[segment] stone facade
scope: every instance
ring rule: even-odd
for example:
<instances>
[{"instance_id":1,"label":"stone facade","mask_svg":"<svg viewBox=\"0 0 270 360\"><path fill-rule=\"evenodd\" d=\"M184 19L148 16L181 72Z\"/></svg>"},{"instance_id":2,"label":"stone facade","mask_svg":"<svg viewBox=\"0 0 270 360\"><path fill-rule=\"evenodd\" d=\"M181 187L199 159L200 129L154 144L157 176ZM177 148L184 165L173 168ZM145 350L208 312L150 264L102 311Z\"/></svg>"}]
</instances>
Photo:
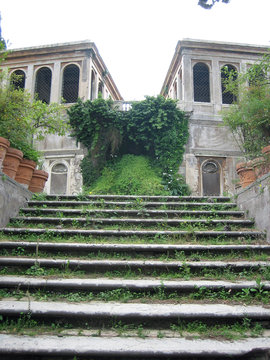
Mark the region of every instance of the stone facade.
<instances>
[{"instance_id":1,"label":"stone facade","mask_svg":"<svg viewBox=\"0 0 270 360\"><path fill-rule=\"evenodd\" d=\"M52 45L37 47L11 50L6 60L1 67L8 67L10 74L14 73L22 76L19 86L25 89L30 93L32 97L36 96L43 101L47 103L55 102L60 103L64 100L66 107L75 102L79 98L84 100L97 98L100 92L103 98L110 98L116 101L123 100L109 72L94 43L89 41L78 42ZM78 194L82 188L82 177L80 171L80 162L84 156L85 152L81 144L76 144L75 140L68 136L62 137L54 135L48 135L44 141L38 143L37 148L43 153L43 169L49 173L49 177L44 191L50 194Z\"/></svg>"},{"instance_id":2,"label":"stone facade","mask_svg":"<svg viewBox=\"0 0 270 360\"><path fill-rule=\"evenodd\" d=\"M236 176L235 165L241 158L241 153L228 129L222 125L221 110L229 106L233 100L231 94L225 93L222 88L222 68L234 69L238 72L246 71L250 65L259 60L263 53L267 51L267 47L230 43L213 42L185 39L178 42L174 55L161 90L161 94L178 100L180 108L191 113L189 126L190 134L183 163L179 171L186 177L186 181L190 186L194 195L220 195L224 193L233 194Z\"/></svg>"}]
</instances>

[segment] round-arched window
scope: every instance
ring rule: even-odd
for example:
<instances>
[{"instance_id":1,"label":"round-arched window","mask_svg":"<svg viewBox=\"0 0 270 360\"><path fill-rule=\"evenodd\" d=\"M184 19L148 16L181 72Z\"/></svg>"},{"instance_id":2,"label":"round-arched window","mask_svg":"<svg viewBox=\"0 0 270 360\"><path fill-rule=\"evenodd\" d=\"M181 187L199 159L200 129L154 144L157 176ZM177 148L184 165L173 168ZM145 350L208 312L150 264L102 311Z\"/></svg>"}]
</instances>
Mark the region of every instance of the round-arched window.
<instances>
[{"instance_id":1,"label":"round-arched window","mask_svg":"<svg viewBox=\"0 0 270 360\"><path fill-rule=\"evenodd\" d=\"M78 66L73 64L66 66L63 73L62 93L62 97L65 103L74 103L78 100L79 90L79 84L80 70Z\"/></svg>"},{"instance_id":2,"label":"round-arched window","mask_svg":"<svg viewBox=\"0 0 270 360\"><path fill-rule=\"evenodd\" d=\"M229 64L225 65L224 65L221 70L221 76L222 96L222 103L225 104L230 104L234 103L237 99L235 95L231 92L230 91L226 91L226 88L225 83L226 85L226 81L229 77L231 73L233 78L233 79L237 79L237 71L235 67Z\"/></svg>"},{"instance_id":3,"label":"round-arched window","mask_svg":"<svg viewBox=\"0 0 270 360\"><path fill-rule=\"evenodd\" d=\"M22 70L15 70L11 75L11 82L15 88L15 89L19 90L20 89L24 89L25 87L25 78L26 80L25 72Z\"/></svg>"},{"instance_id":4,"label":"round-arched window","mask_svg":"<svg viewBox=\"0 0 270 360\"><path fill-rule=\"evenodd\" d=\"M207 65L203 63L198 63L194 65L193 70L193 75L194 97L194 101L197 102L210 102L210 84L209 73L209 69Z\"/></svg>"},{"instance_id":5,"label":"round-arched window","mask_svg":"<svg viewBox=\"0 0 270 360\"><path fill-rule=\"evenodd\" d=\"M47 67L43 67L38 70L36 74L35 93L37 94L37 98L43 102L49 104L50 102L51 86L52 76L52 72L50 68Z\"/></svg>"}]
</instances>

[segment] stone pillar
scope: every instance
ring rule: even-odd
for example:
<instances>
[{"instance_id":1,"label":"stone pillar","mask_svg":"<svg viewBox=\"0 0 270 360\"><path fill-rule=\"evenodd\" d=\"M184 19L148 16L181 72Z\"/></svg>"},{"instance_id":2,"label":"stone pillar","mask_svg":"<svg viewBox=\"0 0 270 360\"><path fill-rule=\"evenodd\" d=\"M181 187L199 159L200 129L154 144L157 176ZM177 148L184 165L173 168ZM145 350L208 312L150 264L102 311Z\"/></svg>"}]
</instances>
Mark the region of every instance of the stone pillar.
<instances>
[{"instance_id":1,"label":"stone pillar","mask_svg":"<svg viewBox=\"0 0 270 360\"><path fill-rule=\"evenodd\" d=\"M219 61L213 58L212 63L212 76L211 80L212 84L212 100L214 107L214 113L217 114L221 111L222 105L222 98L221 79Z\"/></svg>"},{"instance_id":2,"label":"stone pillar","mask_svg":"<svg viewBox=\"0 0 270 360\"><path fill-rule=\"evenodd\" d=\"M32 65L28 65L27 72L26 76L25 89L28 90L32 97L34 96L35 85L34 80L35 82L34 75L34 66Z\"/></svg>"},{"instance_id":3,"label":"stone pillar","mask_svg":"<svg viewBox=\"0 0 270 360\"><path fill-rule=\"evenodd\" d=\"M62 89L62 84L61 67L61 63L62 62L58 61L54 63L54 66L52 74L51 96L51 102L53 102L57 103L61 101Z\"/></svg>"},{"instance_id":4,"label":"stone pillar","mask_svg":"<svg viewBox=\"0 0 270 360\"><path fill-rule=\"evenodd\" d=\"M184 110L188 111L192 111L193 107L193 92L192 83L193 85L192 76L192 71L191 58L186 55L183 55L182 65L183 69L183 85L182 85L184 90L183 94Z\"/></svg>"},{"instance_id":5,"label":"stone pillar","mask_svg":"<svg viewBox=\"0 0 270 360\"><path fill-rule=\"evenodd\" d=\"M91 83L91 66L92 60L89 52L87 52L85 57L82 62L82 66L80 78L81 79L80 84L79 93L79 97L83 99L84 100L86 100L90 99Z\"/></svg>"},{"instance_id":6,"label":"stone pillar","mask_svg":"<svg viewBox=\"0 0 270 360\"><path fill-rule=\"evenodd\" d=\"M182 75L182 69L179 69L177 76L177 100L178 98L181 102L182 98L182 78L181 73Z\"/></svg>"}]
</instances>

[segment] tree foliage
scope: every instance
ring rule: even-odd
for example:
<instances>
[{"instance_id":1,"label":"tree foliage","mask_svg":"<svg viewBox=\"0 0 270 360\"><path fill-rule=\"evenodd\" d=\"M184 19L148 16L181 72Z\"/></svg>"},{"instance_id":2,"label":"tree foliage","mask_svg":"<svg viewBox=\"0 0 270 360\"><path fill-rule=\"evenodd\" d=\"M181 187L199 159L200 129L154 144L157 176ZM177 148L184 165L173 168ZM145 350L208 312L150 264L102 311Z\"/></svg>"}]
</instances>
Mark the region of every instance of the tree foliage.
<instances>
[{"instance_id":1,"label":"tree foliage","mask_svg":"<svg viewBox=\"0 0 270 360\"><path fill-rule=\"evenodd\" d=\"M270 54L266 54L261 60L249 67L247 72L239 74L236 80L232 73L227 78L224 85L227 91L232 92L237 100L229 109L225 109L222 114L225 125L229 126L234 136L246 158L253 158L261 154L261 149L270 143L270 79L269 75L270 67Z\"/></svg>"},{"instance_id":2,"label":"tree foliage","mask_svg":"<svg viewBox=\"0 0 270 360\"><path fill-rule=\"evenodd\" d=\"M199 5L205 9L211 9L215 4L216 3L220 1L220 0L214 0L210 0L210 2L209 4L209 0L200 0L198 1L198 5ZM230 0L221 0L223 3L229 3Z\"/></svg>"},{"instance_id":3,"label":"tree foliage","mask_svg":"<svg viewBox=\"0 0 270 360\"><path fill-rule=\"evenodd\" d=\"M33 139L42 140L48 134L54 133L52 134L65 135L69 128L68 122L64 120L64 108L60 105L52 103L53 104L48 105L38 100L32 100L30 94L24 90L15 88L13 82L10 80L7 72L3 70L0 75L0 136L7 138L10 142L12 147L14 147L24 152L24 156L36 161L38 160L38 154L33 144Z\"/></svg>"}]
</instances>

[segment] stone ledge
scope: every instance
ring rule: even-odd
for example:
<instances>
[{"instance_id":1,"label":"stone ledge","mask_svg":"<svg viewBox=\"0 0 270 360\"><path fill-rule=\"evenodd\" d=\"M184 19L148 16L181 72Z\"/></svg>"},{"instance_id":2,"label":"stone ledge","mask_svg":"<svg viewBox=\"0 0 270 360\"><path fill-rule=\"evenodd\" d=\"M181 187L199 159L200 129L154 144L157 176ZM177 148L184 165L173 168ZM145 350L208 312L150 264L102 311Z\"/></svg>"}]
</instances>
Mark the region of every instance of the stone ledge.
<instances>
[{"instance_id":1,"label":"stone ledge","mask_svg":"<svg viewBox=\"0 0 270 360\"><path fill-rule=\"evenodd\" d=\"M8 223L10 218L17 215L21 207L26 206L27 201L31 198L33 194L28 190L20 184L5 174L0 171L0 228L3 228Z\"/></svg>"},{"instance_id":2,"label":"stone ledge","mask_svg":"<svg viewBox=\"0 0 270 360\"><path fill-rule=\"evenodd\" d=\"M237 204L240 209L246 212L247 216L250 218L254 218L256 226L259 230L267 232L267 241L270 242L270 172L260 178L250 185L244 189L241 189L236 196L237 200Z\"/></svg>"}]
</instances>

